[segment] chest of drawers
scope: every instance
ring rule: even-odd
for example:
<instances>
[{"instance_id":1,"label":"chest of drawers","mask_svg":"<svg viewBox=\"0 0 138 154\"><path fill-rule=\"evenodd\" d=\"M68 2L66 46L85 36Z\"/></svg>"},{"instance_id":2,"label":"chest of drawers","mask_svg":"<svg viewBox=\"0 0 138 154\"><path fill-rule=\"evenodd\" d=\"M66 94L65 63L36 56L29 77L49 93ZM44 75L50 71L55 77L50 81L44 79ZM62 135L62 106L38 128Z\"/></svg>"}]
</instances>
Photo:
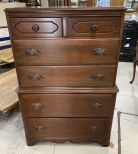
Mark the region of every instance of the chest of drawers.
<instances>
[{"instance_id":1,"label":"chest of drawers","mask_svg":"<svg viewBox=\"0 0 138 154\"><path fill-rule=\"evenodd\" d=\"M115 83L122 31L124 15L124 9L120 7L116 8L89 8L18 8L6 9L6 13L13 49L13 53L16 65L19 87L17 90L19 97L21 110L23 118L27 143L28 145L32 145L38 141L46 140L60 142L68 141L75 142L80 142L84 141L97 142L105 146L109 146L111 128L116 96L118 90Z\"/></svg>"}]
</instances>

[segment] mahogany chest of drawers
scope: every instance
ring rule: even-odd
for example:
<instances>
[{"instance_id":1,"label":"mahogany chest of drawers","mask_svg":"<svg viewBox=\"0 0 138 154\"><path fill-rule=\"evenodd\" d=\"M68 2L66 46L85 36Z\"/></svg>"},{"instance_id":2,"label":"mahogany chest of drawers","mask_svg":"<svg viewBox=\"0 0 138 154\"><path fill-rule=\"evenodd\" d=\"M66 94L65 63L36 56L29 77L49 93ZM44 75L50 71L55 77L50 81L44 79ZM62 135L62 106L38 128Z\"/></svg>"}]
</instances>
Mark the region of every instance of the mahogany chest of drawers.
<instances>
[{"instance_id":1,"label":"mahogany chest of drawers","mask_svg":"<svg viewBox=\"0 0 138 154\"><path fill-rule=\"evenodd\" d=\"M28 145L32 145L38 141L46 140L60 142L68 141L75 142L80 142L84 141L97 142L105 146L109 146L111 128L116 96L118 90L115 83L122 31L124 16L124 8L89 8L16 8L6 9L6 13L13 49L13 53L15 60L19 86L17 90L19 97L21 110L23 118L27 142Z\"/></svg>"}]
</instances>

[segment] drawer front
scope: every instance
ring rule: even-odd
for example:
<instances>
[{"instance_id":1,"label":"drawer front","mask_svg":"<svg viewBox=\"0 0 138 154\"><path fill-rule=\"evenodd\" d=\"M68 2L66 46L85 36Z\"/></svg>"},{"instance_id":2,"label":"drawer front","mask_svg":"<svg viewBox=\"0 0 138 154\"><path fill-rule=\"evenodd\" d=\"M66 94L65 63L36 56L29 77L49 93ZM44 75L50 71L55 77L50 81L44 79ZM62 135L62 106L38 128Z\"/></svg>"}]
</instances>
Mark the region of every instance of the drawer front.
<instances>
[{"instance_id":1,"label":"drawer front","mask_svg":"<svg viewBox=\"0 0 138 154\"><path fill-rule=\"evenodd\" d=\"M20 102L21 109L24 117L112 117L113 113L116 95L117 94L19 94Z\"/></svg>"},{"instance_id":2,"label":"drawer front","mask_svg":"<svg viewBox=\"0 0 138 154\"><path fill-rule=\"evenodd\" d=\"M65 65L86 64L106 64L111 63L109 64L114 64L117 62L118 56L119 39L91 39L93 40L87 39L79 39L71 40L72 39L65 40L61 39L59 40L17 40L13 41L15 57L17 65Z\"/></svg>"},{"instance_id":3,"label":"drawer front","mask_svg":"<svg viewBox=\"0 0 138 154\"><path fill-rule=\"evenodd\" d=\"M103 139L108 138L110 129L111 121L110 119L101 119L81 118L24 118L24 121L27 134L30 137L40 137L48 139L84 139L82 140L88 139L92 140L97 139Z\"/></svg>"},{"instance_id":4,"label":"drawer front","mask_svg":"<svg viewBox=\"0 0 138 154\"><path fill-rule=\"evenodd\" d=\"M120 37L121 18L117 17L84 17L80 18L69 18L68 21L68 34L69 36L80 37L112 37Z\"/></svg>"},{"instance_id":5,"label":"drawer front","mask_svg":"<svg viewBox=\"0 0 138 154\"><path fill-rule=\"evenodd\" d=\"M39 86L56 87L73 87L71 86L78 87L86 86L90 87L92 86L95 87L103 87L114 86L115 81L116 67L114 66L107 66L103 67L97 66L29 66L31 67L25 66L19 66L17 69L19 77L19 82L20 86L24 87L29 86Z\"/></svg>"},{"instance_id":6,"label":"drawer front","mask_svg":"<svg viewBox=\"0 0 138 154\"><path fill-rule=\"evenodd\" d=\"M10 22L11 24L12 31L12 35L16 37L49 37L47 38L54 37L61 37L62 35L62 27L61 18L12 18Z\"/></svg>"}]
</instances>

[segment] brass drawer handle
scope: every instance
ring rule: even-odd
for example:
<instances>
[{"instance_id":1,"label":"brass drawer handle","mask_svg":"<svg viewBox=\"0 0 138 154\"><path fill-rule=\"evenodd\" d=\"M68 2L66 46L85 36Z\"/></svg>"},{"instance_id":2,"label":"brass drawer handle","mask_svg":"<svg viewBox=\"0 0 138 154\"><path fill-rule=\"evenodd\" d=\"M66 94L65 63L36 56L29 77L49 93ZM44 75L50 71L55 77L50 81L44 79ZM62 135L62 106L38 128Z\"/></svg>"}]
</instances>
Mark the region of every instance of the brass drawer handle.
<instances>
[{"instance_id":1,"label":"brass drawer handle","mask_svg":"<svg viewBox=\"0 0 138 154\"><path fill-rule=\"evenodd\" d=\"M33 127L33 130L38 131L43 131L47 129L47 127L45 126L40 125Z\"/></svg>"},{"instance_id":2,"label":"brass drawer handle","mask_svg":"<svg viewBox=\"0 0 138 154\"><path fill-rule=\"evenodd\" d=\"M25 55L30 56L35 56L41 53L40 52L38 49L31 48L29 49L25 49Z\"/></svg>"},{"instance_id":3,"label":"brass drawer handle","mask_svg":"<svg viewBox=\"0 0 138 154\"><path fill-rule=\"evenodd\" d=\"M91 54L92 54L99 56L106 55L110 52L106 49L102 48L94 48L96 49L92 50Z\"/></svg>"},{"instance_id":4,"label":"brass drawer handle","mask_svg":"<svg viewBox=\"0 0 138 154\"><path fill-rule=\"evenodd\" d=\"M96 33L98 29L98 25L96 24L92 24L91 29L92 32L95 33Z\"/></svg>"},{"instance_id":5,"label":"brass drawer handle","mask_svg":"<svg viewBox=\"0 0 138 154\"><path fill-rule=\"evenodd\" d=\"M95 80L103 80L105 76L103 75L105 74L93 74L89 77Z\"/></svg>"},{"instance_id":6,"label":"brass drawer handle","mask_svg":"<svg viewBox=\"0 0 138 154\"><path fill-rule=\"evenodd\" d=\"M35 24L32 26L32 30L35 32L37 32L39 29L39 25Z\"/></svg>"},{"instance_id":7,"label":"brass drawer handle","mask_svg":"<svg viewBox=\"0 0 138 154\"><path fill-rule=\"evenodd\" d=\"M31 73L33 74L30 74L29 79L31 80L35 80L35 81L44 79L44 76L40 74L35 73Z\"/></svg>"},{"instance_id":8,"label":"brass drawer handle","mask_svg":"<svg viewBox=\"0 0 138 154\"><path fill-rule=\"evenodd\" d=\"M35 110L40 110L42 108L42 104L40 103L32 103L32 109Z\"/></svg>"},{"instance_id":9,"label":"brass drawer handle","mask_svg":"<svg viewBox=\"0 0 138 154\"><path fill-rule=\"evenodd\" d=\"M100 110L103 106L103 104L99 103L96 102L96 103L91 104L92 109L95 110Z\"/></svg>"},{"instance_id":10,"label":"brass drawer handle","mask_svg":"<svg viewBox=\"0 0 138 154\"><path fill-rule=\"evenodd\" d=\"M102 130L102 127L100 126L91 126L87 129L94 133L96 133Z\"/></svg>"}]
</instances>

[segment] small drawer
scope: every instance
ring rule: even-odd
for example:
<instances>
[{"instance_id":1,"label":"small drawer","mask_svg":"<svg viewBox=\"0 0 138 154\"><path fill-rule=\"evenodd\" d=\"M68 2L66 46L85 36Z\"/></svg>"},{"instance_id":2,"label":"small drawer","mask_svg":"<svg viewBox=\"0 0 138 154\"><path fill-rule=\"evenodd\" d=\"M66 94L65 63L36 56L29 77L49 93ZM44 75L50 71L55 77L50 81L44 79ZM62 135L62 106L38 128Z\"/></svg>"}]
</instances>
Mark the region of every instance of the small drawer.
<instances>
[{"instance_id":1,"label":"small drawer","mask_svg":"<svg viewBox=\"0 0 138 154\"><path fill-rule=\"evenodd\" d=\"M25 87L29 86L33 87L37 86L41 87L45 86L50 87L73 87L71 86L78 87L92 87L90 86L97 87L110 87L115 85L116 66L69 66L23 66L19 66L17 69L18 74L19 78L19 84L21 87Z\"/></svg>"},{"instance_id":2,"label":"small drawer","mask_svg":"<svg viewBox=\"0 0 138 154\"><path fill-rule=\"evenodd\" d=\"M20 104L21 109L24 117L112 117L115 102L116 94L19 94Z\"/></svg>"},{"instance_id":3,"label":"small drawer","mask_svg":"<svg viewBox=\"0 0 138 154\"><path fill-rule=\"evenodd\" d=\"M62 37L62 27L61 18L12 18L10 22L12 30L12 35L15 37L28 37L32 38L33 37L48 37L46 38L55 37Z\"/></svg>"},{"instance_id":4,"label":"small drawer","mask_svg":"<svg viewBox=\"0 0 138 154\"><path fill-rule=\"evenodd\" d=\"M18 66L19 65L75 65L80 64L84 65L89 64L116 64L118 59L118 50L120 42L120 40L118 39L70 39L66 40L62 39L58 40L59 39L49 40L44 40L39 39L41 40L13 40L15 60Z\"/></svg>"},{"instance_id":5,"label":"small drawer","mask_svg":"<svg viewBox=\"0 0 138 154\"><path fill-rule=\"evenodd\" d=\"M69 18L68 21L68 35L72 37L112 37L110 38L120 37L121 28L120 30L121 24L121 18L119 17L84 17L80 18Z\"/></svg>"},{"instance_id":6,"label":"small drawer","mask_svg":"<svg viewBox=\"0 0 138 154\"><path fill-rule=\"evenodd\" d=\"M99 119L93 118L95 119L87 118L24 118L24 122L27 134L29 137L33 137L40 138L44 140L46 139L46 140L63 139L67 140L78 139L85 141L89 140L96 141L105 141L110 135L109 136L110 133L111 119Z\"/></svg>"}]
</instances>

